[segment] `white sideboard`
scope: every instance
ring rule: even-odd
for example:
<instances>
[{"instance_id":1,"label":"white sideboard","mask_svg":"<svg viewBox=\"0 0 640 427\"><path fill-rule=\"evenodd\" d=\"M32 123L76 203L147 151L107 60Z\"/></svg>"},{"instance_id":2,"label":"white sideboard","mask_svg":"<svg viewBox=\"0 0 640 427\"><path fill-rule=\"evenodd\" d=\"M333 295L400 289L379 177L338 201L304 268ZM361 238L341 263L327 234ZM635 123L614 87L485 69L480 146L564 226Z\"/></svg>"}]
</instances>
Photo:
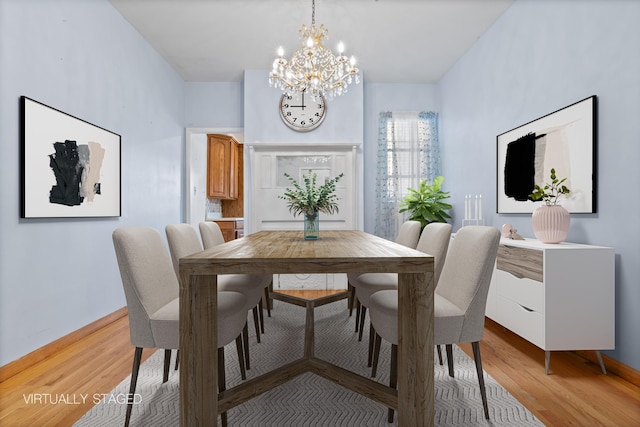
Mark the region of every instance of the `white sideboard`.
<instances>
[{"instance_id":1,"label":"white sideboard","mask_svg":"<svg viewBox=\"0 0 640 427\"><path fill-rule=\"evenodd\" d=\"M606 373L599 350L615 348L615 272L613 248L569 243L545 244L533 239L515 240L502 238L500 244L487 302L486 316L531 342L545 351L545 371L549 373L550 351L573 350L596 350L602 370Z\"/></svg>"}]
</instances>

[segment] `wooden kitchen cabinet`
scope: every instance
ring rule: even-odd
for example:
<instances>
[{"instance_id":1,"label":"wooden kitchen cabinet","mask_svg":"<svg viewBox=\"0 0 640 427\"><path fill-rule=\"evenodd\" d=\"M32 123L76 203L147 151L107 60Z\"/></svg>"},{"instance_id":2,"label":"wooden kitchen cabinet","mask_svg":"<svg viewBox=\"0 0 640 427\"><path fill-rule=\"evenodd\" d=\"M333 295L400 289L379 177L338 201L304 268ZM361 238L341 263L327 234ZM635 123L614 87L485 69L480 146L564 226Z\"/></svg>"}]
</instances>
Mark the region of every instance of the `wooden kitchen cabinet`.
<instances>
[{"instance_id":1,"label":"wooden kitchen cabinet","mask_svg":"<svg viewBox=\"0 0 640 427\"><path fill-rule=\"evenodd\" d=\"M238 196L238 160L239 144L234 138L228 135L212 134L208 134L207 159L207 197L212 198L226 200L236 200Z\"/></svg>"},{"instance_id":2,"label":"wooden kitchen cabinet","mask_svg":"<svg viewBox=\"0 0 640 427\"><path fill-rule=\"evenodd\" d=\"M239 238L244 236L244 221L241 219L223 219L214 221L219 226L224 238L225 242Z\"/></svg>"}]
</instances>

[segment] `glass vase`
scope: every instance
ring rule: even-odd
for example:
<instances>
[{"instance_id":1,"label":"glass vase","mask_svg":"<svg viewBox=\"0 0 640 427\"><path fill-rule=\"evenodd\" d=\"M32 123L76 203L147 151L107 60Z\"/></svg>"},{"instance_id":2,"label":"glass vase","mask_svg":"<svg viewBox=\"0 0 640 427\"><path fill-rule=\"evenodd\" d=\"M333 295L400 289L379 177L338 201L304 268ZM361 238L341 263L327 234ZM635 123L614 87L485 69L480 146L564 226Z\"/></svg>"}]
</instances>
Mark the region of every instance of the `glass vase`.
<instances>
[{"instance_id":1,"label":"glass vase","mask_svg":"<svg viewBox=\"0 0 640 427\"><path fill-rule=\"evenodd\" d=\"M304 214L304 240L315 240L319 238L319 215L317 212L312 214Z\"/></svg>"}]
</instances>

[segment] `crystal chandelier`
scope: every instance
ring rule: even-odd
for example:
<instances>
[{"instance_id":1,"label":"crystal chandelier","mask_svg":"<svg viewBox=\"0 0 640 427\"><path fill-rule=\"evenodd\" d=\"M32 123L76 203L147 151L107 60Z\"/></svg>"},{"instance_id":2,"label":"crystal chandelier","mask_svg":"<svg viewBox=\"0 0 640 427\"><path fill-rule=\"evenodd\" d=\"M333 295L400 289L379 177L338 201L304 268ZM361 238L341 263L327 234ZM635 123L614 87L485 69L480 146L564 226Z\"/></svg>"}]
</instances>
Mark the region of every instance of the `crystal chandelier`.
<instances>
[{"instance_id":1,"label":"crystal chandelier","mask_svg":"<svg viewBox=\"0 0 640 427\"><path fill-rule=\"evenodd\" d=\"M315 98L319 95L329 99L347 92L348 85L354 82L359 83L359 71L355 66L355 60L353 56L349 59L343 54L344 46L341 41L338 45L338 56L334 55L331 50L324 46L321 42L327 37L328 31L323 25L315 27L315 0L312 0L312 15L311 28L303 24L299 32L303 46L296 50L288 62L284 57L284 51L281 46L278 50L278 56L275 60L269 78L270 86L278 88L288 95L303 91Z\"/></svg>"}]
</instances>

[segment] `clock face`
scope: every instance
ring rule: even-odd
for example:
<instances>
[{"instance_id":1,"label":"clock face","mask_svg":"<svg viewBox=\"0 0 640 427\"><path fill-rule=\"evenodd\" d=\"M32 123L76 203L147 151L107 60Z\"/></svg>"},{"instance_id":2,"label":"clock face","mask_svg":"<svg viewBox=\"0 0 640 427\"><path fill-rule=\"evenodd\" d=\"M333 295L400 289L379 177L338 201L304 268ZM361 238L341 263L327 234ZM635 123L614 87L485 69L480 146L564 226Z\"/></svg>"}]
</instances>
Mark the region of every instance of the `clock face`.
<instances>
[{"instance_id":1,"label":"clock face","mask_svg":"<svg viewBox=\"0 0 640 427\"><path fill-rule=\"evenodd\" d=\"M283 94L280 101L280 114L284 122L291 128L297 131L309 131L319 126L322 122L326 114L326 105L324 97L320 95L315 100L309 95L304 92L298 92L291 96Z\"/></svg>"}]
</instances>

